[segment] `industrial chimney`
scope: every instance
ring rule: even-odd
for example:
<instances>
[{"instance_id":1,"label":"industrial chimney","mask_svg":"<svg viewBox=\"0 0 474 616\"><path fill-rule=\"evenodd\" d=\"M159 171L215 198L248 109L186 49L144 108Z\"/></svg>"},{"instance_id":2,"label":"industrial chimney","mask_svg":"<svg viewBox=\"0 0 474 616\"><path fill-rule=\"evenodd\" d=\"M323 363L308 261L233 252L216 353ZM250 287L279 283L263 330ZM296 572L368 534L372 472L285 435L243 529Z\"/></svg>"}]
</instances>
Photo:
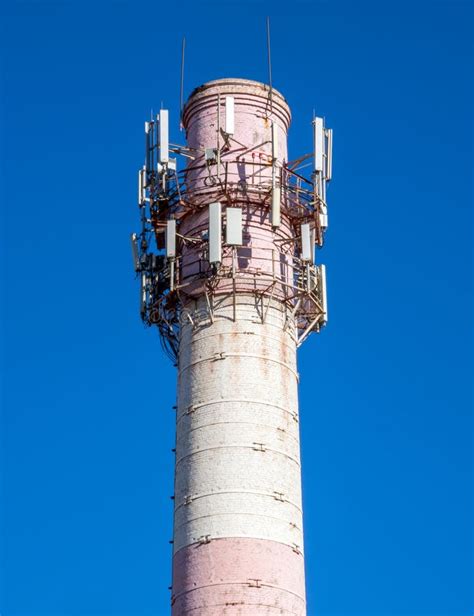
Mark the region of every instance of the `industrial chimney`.
<instances>
[{"instance_id":1,"label":"industrial chimney","mask_svg":"<svg viewBox=\"0 0 474 616\"><path fill-rule=\"evenodd\" d=\"M315 247L321 247L327 224L326 183L331 177L332 133L319 117L313 119L314 151L289 162L287 151L287 134L291 119L290 108L281 94L263 83L240 79L222 79L206 83L193 91L183 109L181 120L186 132L186 145L169 144L168 111L163 110L145 125L146 161L139 173L139 203L143 230L132 236L134 264L141 281L140 308L144 322L158 327L163 345L178 369L174 508L173 571L171 598L172 616L249 616L285 614L306 615L296 350L311 332L318 332L327 321L325 266L315 262ZM299 171L309 163L313 171L308 179ZM179 169L178 156L186 163Z\"/></svg>"}]
</instances>

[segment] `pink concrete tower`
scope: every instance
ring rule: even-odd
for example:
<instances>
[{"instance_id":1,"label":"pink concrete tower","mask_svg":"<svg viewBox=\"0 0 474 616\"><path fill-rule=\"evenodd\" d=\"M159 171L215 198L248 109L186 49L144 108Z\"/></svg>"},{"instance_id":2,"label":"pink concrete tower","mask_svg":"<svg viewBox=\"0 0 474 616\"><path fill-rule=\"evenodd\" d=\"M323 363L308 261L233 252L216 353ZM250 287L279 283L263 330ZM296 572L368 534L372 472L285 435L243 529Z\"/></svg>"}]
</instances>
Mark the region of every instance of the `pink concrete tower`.
<instances>
[{"instance_id":1,"label":"pink concrete tower","mask_svg":"<svg viewBox=\"0 0 474 616\"><path fill-rule=\"evenodd\" d=\"M168 143L168 113L164 110L146 126L146 161L139 173L139 198L143 226L141 234L132 236L135 266L141 277L141 314L146 323L158 326L164 345L178 366L174 514L172 616L306 614L296 349L312 331L318 331L327 321L325 267L315 263L315 247L321 247L327 223L326 183L331 177L332 134L318 117L313 120L315 151L290 163L287 152L287 134L291 118L289 106L281 94L261 83L239 79L225 79L209 82L193 91L183 110L182 122L186 131L186 146ZM308 157L314 169L309 180L300 174L298 167ZM185 157L186 166L180 171L172 153Z\"/></svg>"}]
</instances>

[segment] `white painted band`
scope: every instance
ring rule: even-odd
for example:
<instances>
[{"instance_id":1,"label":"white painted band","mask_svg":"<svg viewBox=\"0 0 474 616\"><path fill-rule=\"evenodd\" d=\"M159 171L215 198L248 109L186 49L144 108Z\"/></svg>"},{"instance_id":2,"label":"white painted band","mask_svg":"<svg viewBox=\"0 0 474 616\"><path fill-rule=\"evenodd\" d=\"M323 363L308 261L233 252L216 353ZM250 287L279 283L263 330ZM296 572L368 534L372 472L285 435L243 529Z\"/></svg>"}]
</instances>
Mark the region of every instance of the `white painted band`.
<instances>
[{"instance_id":1,"label":"white painted band","mask_svg":"<svg viewBox=\"0 0 474 616\"><path fill-rule=\"evenodd\" d=\"M280 507L288 505L289 511L296 510L297 516L302 514L301 504L298 504L287 499L283 494L275 492L271 493L260 492L248 490L229 490L225 491L216 491L205 493L187 495L179 502L175 499L175 516L181 507L185 507L190 505L196 501L211 498L214 507L218 506L219 500L224 499L227 503L233 499L239 499L239 501L250 502L254 503L253 507L259 507L255 504L258 500L267 499L277 500ZM210 507L210 504L206 504L205 507Z\"/></svg>"},{"instance_id":2,"label":"white painted band","mask_svg":"<svg viewBox=\"0 0 474 616\"><path fill-rule=\"evenodd\" d=\"M235 492L186 497L175 509L174 536L174 550L176 551L185 545L197 542L199 538L208 535L213 538L238 537L248 537L278 541L291 547L302 546L303 541L301 508L290 503L279 500L277 495Z\"/></svg>"},{"instance_id":3,"label":"white painted band","mask_svg":"<svg viewBox=\"0 0 474 616\"><path fill-rule=\"evenodd\" d=\"M263 425L247 422L216 421L216 422L194 427L194 422L190 425L188 430L181 429L177 438L176 449L177 463L187 456L203 451L225 447L249 447L253 449L259 449L264 453L268 451L287 456L299 465L299 443L295 429L291 435L283 428L279 426Z\"/></svg>"},{"instance_id":4,"label":"white painted band","mask_svg":"<svg viewBox=\"0 0 474 616\"><path fill-rule=\"evenodd\" d=\"M301 506L300 466L288 458L270 451L262 452L249 448L210 449L185 458L177 465L175 481L175 500L179 502L189 495L201 493L211 493L215 491L251 491L283 495L282 497Z\"/></svg>"},{"instance_id":5,"label":"white painted band","mask_svg":"<svg viewBox=\"0 0 474 616\"><path fill-rule=\"evenodd\" d=\"M175 552L189 545L201 542L204 536L207 540L230 538L249 538L274 541L287 545L302 553L303 538L301 529L297 527L297 522L290 520L283 520L270 515L262 516L255 514L243 514L236 512L230 512L206 516L190 520L179 526L175 526L173 547Z\"/></svg>"}]
</instances>

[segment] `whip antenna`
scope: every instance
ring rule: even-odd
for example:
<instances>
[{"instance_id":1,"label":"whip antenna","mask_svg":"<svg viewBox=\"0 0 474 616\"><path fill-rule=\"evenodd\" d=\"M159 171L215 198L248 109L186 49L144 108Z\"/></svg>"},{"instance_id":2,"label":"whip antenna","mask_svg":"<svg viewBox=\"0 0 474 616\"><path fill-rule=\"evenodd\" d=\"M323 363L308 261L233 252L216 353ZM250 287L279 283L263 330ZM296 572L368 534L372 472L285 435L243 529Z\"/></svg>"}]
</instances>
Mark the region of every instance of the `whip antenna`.
<instances>
[{"instance_id":1,"label":"whip antenna","mask_svg":"<svg viewBox=\"0 0 474 616\"><path fill-rule=\"evenodd\" d=\"M270 112L272 112L272 73L271 52L270 29L270 19L268 16L266 20L267 42L267 51L268 63L269 83L270 89L269 93L270 107Z\"/></svg>"},{"instance_id":2,"label":"whip antenna","mask_svg":"<svg viewBox=\"0 0 474 616\"><path fill-rule=\"evenodd\" d=\"M185 48L186 40L184 36L182 42L181 65L180 91L180 130L183 131L183 122L184 92L184 74L185 52Z\"/></svg>"}]
</instances>

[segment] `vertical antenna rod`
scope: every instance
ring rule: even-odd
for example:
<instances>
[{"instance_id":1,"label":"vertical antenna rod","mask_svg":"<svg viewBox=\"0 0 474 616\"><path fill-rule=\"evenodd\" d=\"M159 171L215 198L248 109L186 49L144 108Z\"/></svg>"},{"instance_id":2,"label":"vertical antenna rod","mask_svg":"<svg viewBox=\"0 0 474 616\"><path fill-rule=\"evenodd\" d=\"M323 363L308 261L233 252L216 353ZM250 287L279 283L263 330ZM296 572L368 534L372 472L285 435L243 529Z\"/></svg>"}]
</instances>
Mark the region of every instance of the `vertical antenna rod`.
<instances>
[{"instance_id":1,"label":"vertical antenna rod","mask_svg":"<svg viewBox=\"0 0 474 616\"><path fill-rule=\"evenodd\" d=\"M269 82L270 90L269 94L270 104L270 112L272 112L272 74L271 53L270 30L270 19L267 15L266 25L267 33L267 48L268 62Z\"/></svg>"},{"instance_id":2,"label":"vertical antenna rod","mask_svg":"<svg viewBox=\"0 0 474 616\"><path fill-rule=\"evenodd\" d=\"M181 65L180 91L180 130L183 131L183 125L182 121L184 93L184 73L185 51L185 46L186 40L184 36L182 42Z\"/></svg>"}]
</instances>

